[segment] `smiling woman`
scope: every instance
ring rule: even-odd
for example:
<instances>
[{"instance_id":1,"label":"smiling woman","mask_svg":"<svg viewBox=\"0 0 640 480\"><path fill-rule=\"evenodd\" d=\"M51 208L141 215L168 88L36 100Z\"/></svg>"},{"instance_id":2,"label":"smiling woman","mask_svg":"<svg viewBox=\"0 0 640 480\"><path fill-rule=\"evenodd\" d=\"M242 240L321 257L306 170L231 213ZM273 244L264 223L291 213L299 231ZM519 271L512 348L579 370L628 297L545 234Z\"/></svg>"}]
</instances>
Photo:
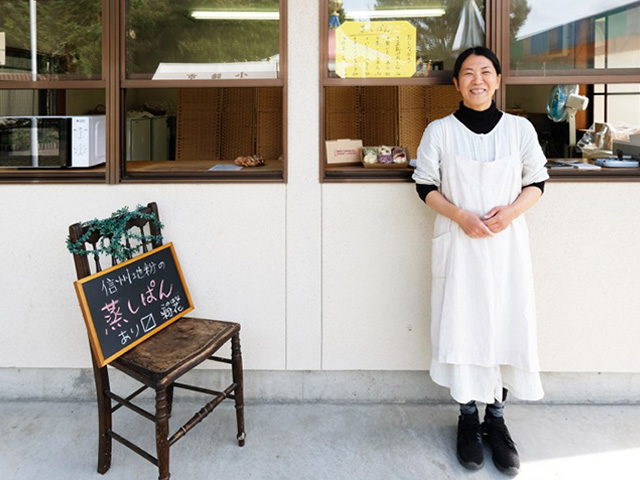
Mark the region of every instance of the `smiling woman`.
<instances>
[{"instance_id":1,"label":"smiling woman","mask_svg":"<svg viewBox=\"0 0 640 480\"><path fill-rule=\"evenodd\" d=\"M517 474L520 466L518 454L502 417L507 388L519 399L538 400L543 396L537 355L535 302L527 226L523 214L539 200L547 174L544 156L532 125L526 119L503 113L493 104L493 96L500 84L501 72L500 64L494 53L485 47L473 47L460 54L454 65L454 83L462 98L462 106L453 114L430 123L419 146L416 170L413 176L421 199L437 213L432 244L432 286L431 321L432 357L429 371L434 383L450 388L451 397L460 403L457 446L457 457L464 467L475 470L483 466L482 432L493 450L493 460L497 468L508 474ZM483 425L480 425L476 400L488 404Z\"/></svg>"},{"instance_id":2,"label":"smiling woman","mask_svg":"<svg viewBox=\"0 0 640 480\"><path fill-rule=\"evenodd\" d=\"M453 77L453 82L456 88L461 95L464 105L472 110L481 111L488 109L491 105L495 92L499 88L501 79L501 71L499 62L493 53L486 49L482 49L482 54L478 55L475 51L480 52L480 47L476 49L469 49L459 56L454 66ZM492 59L484 55L489 55L493 57Z\"/></svg>"}]
</instances>

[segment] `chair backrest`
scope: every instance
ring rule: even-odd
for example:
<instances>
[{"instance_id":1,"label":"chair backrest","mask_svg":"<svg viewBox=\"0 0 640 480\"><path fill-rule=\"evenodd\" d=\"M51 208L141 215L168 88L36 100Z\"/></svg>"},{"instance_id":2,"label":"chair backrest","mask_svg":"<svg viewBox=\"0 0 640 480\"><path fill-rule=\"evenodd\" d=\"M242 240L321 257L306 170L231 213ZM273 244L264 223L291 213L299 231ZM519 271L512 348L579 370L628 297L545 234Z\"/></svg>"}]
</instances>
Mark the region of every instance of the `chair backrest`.
<instances>
[{"instance_id":1,"label":"chair backrest","mask_svg":"<svg viewBox=\"0 0 640 480\"><path fill-rule=\"evenodd\" d=\"M161 234L159 227L159 218L156 202L151 202L145 207L137 210L145 214L153 214L158 222L154 222L151 218L133 218L126 222L125 230L134 230L143 240L133 244L127 237L125 245L127 252L139 245L139 253L144 253L162 245ZM105 268L121 262L112 256L96 253L87 254L73 253L76 271L78 280L101 271ZM95 230L78 249L87 252L86 246L89 245L89 251L96 250L103 239L108 242L112 240ZM77 223L69 226L69 239L72 243L76 243L86 234L90 227L86 224Z\"/></svg>"}]
</instances>

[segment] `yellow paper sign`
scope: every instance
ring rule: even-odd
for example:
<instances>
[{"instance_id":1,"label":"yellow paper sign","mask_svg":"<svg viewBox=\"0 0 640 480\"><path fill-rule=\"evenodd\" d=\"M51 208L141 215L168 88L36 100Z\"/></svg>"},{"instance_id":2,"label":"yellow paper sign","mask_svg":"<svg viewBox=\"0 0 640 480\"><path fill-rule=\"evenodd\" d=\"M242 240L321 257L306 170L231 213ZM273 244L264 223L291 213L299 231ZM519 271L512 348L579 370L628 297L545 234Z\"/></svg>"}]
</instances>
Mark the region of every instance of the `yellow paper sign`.
<instances>
[{"instance_id":1,"label":"yellow paper sign","mask_svg":"<svg viewBox=\"0 0 640 480\"><path fill-rule=\"evenodd\" d=\"M379 21L365 22L345 21L336 31L336 62L335 71L341 78L379 78L410 77L416 72L416 28L407 21Z\"/></svg>"}]
</instances>

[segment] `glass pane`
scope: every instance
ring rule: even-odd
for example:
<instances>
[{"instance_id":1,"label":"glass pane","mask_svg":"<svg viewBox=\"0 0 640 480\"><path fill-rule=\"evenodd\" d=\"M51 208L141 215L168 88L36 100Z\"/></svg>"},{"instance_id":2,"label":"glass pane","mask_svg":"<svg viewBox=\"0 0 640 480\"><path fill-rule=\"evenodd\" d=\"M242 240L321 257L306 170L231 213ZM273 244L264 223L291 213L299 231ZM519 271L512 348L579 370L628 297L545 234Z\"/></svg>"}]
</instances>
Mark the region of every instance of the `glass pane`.
<instances>
[{"instance_id":1,"label":"glass pane","mask_svg":"<svg viewBox=\"0 0 640 480\"><path fill-rule=\"evenodd\" d=\"M99 167L104 165L106 144L105 97L103 90L84 90L0 90L0 168L53 168L74 168Z\"/></svg>"},{"instance_id":2,"label":"glass pane","mask_svg":"<svg viewBox=\"0 0 640 480\"><path fill-rule=\"evenodd\" d=\"M127 89L125 97L126 123L125 127L126 137L123 155L125 175L150 174L161 172L169 172L175 175L234 175L242 177L249 175L265 175L280 178L283 171L283 130L282 87L261 87L257 88L231 88Z\"/></svg>"},{"instance_id":3,"label":"glass pane","mask_svg":"<svg viewBox=\"0 0 640 480\"><path fill-rule=\"evenodd\" d=\"M72 2L64 0L50 0L31 3L27 0L4 0L0 5L0 45L4 36L5 54L4 59L0 58L0 78L5 80L100 79L102 63L102 0L76 0ZM31 5L37 5L34 12ZM35 50L31 39L35 40Z\"/></svg>"},{"instance_id":4,"label":"glass pane","mask_svg":"<svg viewBox=\"0 0 640 480\"><path fill-rule=\"evenodd\" d=\"M277 78L279 65L279 0L185 0L178 2L171 0L128 0L126 7L126 61L128 78L181 79L212 79Z\"/></svg>"},{"instance_id":5,"label":"glass pane","mask_svg":"<svg viewBox=\"0 0 640 480\"><path fill-rule=\"evenodd\" d=\"M328 26L328 69L331 77L354 78L390 78L426 76L432 70L451 70L457 54L468 47L485 44L485 2L481 0L328 0L329 21Z\"/></svg>"},{"instance_id":6,"label":"glass pane","mask_svg":"<svg viewBox=\"0 0 640 480\"><path fill-rule=\"evenodd\" d=\"M640 84L635 83L631 84L609 84L607 89L609 93L640 93ZM637 120L640 122L640 119Z\"/></svg>"},{"instance_id":7,"label":"glass pane","mask_svg":"<svg viewBox=\"0 0 640 480\"><path fill-rule=\"evenodd\" d=\"M506 101L507 106L506 111L526 117L534 126L538 134L539 141L547 158L563 158L571 155L568 147L570 138L569 133L569 123L566 119L559 122L554 121L547 113L547 102L552 94L553 85L508 85L506 91L507 96ZM589 128L592 121L594 109L594 102L590 101L586 110L578 111L575 116L576 140L581 140L585 130ZM578 94L586 96L590 86L580 85Z\"/></svg>"},{"instance_id":8,"label":"glass pane","mask_svg":"<svg viewBox=\"0 0 640 480\"><path fill-rule=\"evenodd\" d=\"M615 125L621 123L625 124L628 126L638 126L640 123L640 94L619 94L615 95L607 95L605 101L606 103L607 121Z\"/></svg>"},{"instance_id":9,"label":"glass pane","mask_svg":"<svg viewBox=\"0 0 640 480\"><path fill-rule=\"evenodd\" d=\"M547 71L600 68L640 68L640 6L636 0L587 0L579 2L562 2L555 0L511 0L511 45L510 62L512 73L518 75L543 74Z\"/></svg>"},{"instance_id":10,"label":"glass pane","mask_svg":"<svg viewBox=\"0 0 640 480\"><path fill-rule=\"evenodd\" d=\"M603 123L605 122L605 97L602 95L595 95L593 101L594 105L593 106L594 113L593 118L594 118L594 122Z\"/></svg>"}]
</instances>

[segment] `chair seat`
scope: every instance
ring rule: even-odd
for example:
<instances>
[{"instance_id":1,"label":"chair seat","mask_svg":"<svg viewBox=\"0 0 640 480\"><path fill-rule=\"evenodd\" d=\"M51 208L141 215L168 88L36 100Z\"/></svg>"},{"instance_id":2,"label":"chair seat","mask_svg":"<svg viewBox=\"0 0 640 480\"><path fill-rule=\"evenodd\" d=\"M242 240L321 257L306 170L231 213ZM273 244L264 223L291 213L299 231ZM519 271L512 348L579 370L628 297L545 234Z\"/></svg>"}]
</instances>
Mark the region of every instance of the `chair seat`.
<instances>
[{"instance_id":1,"label":"chair seat","mask_svg":"<svg viewBox=\"0 0 640 480\"><path fill-rule=\"evenodd\" d=\"M112 366L135 377L152 388L167 386L183 374L208 358L240 329L240 325L235 323L187 317L183 317L141 343L112 362Z\"/></svg>"}]
</instances>

